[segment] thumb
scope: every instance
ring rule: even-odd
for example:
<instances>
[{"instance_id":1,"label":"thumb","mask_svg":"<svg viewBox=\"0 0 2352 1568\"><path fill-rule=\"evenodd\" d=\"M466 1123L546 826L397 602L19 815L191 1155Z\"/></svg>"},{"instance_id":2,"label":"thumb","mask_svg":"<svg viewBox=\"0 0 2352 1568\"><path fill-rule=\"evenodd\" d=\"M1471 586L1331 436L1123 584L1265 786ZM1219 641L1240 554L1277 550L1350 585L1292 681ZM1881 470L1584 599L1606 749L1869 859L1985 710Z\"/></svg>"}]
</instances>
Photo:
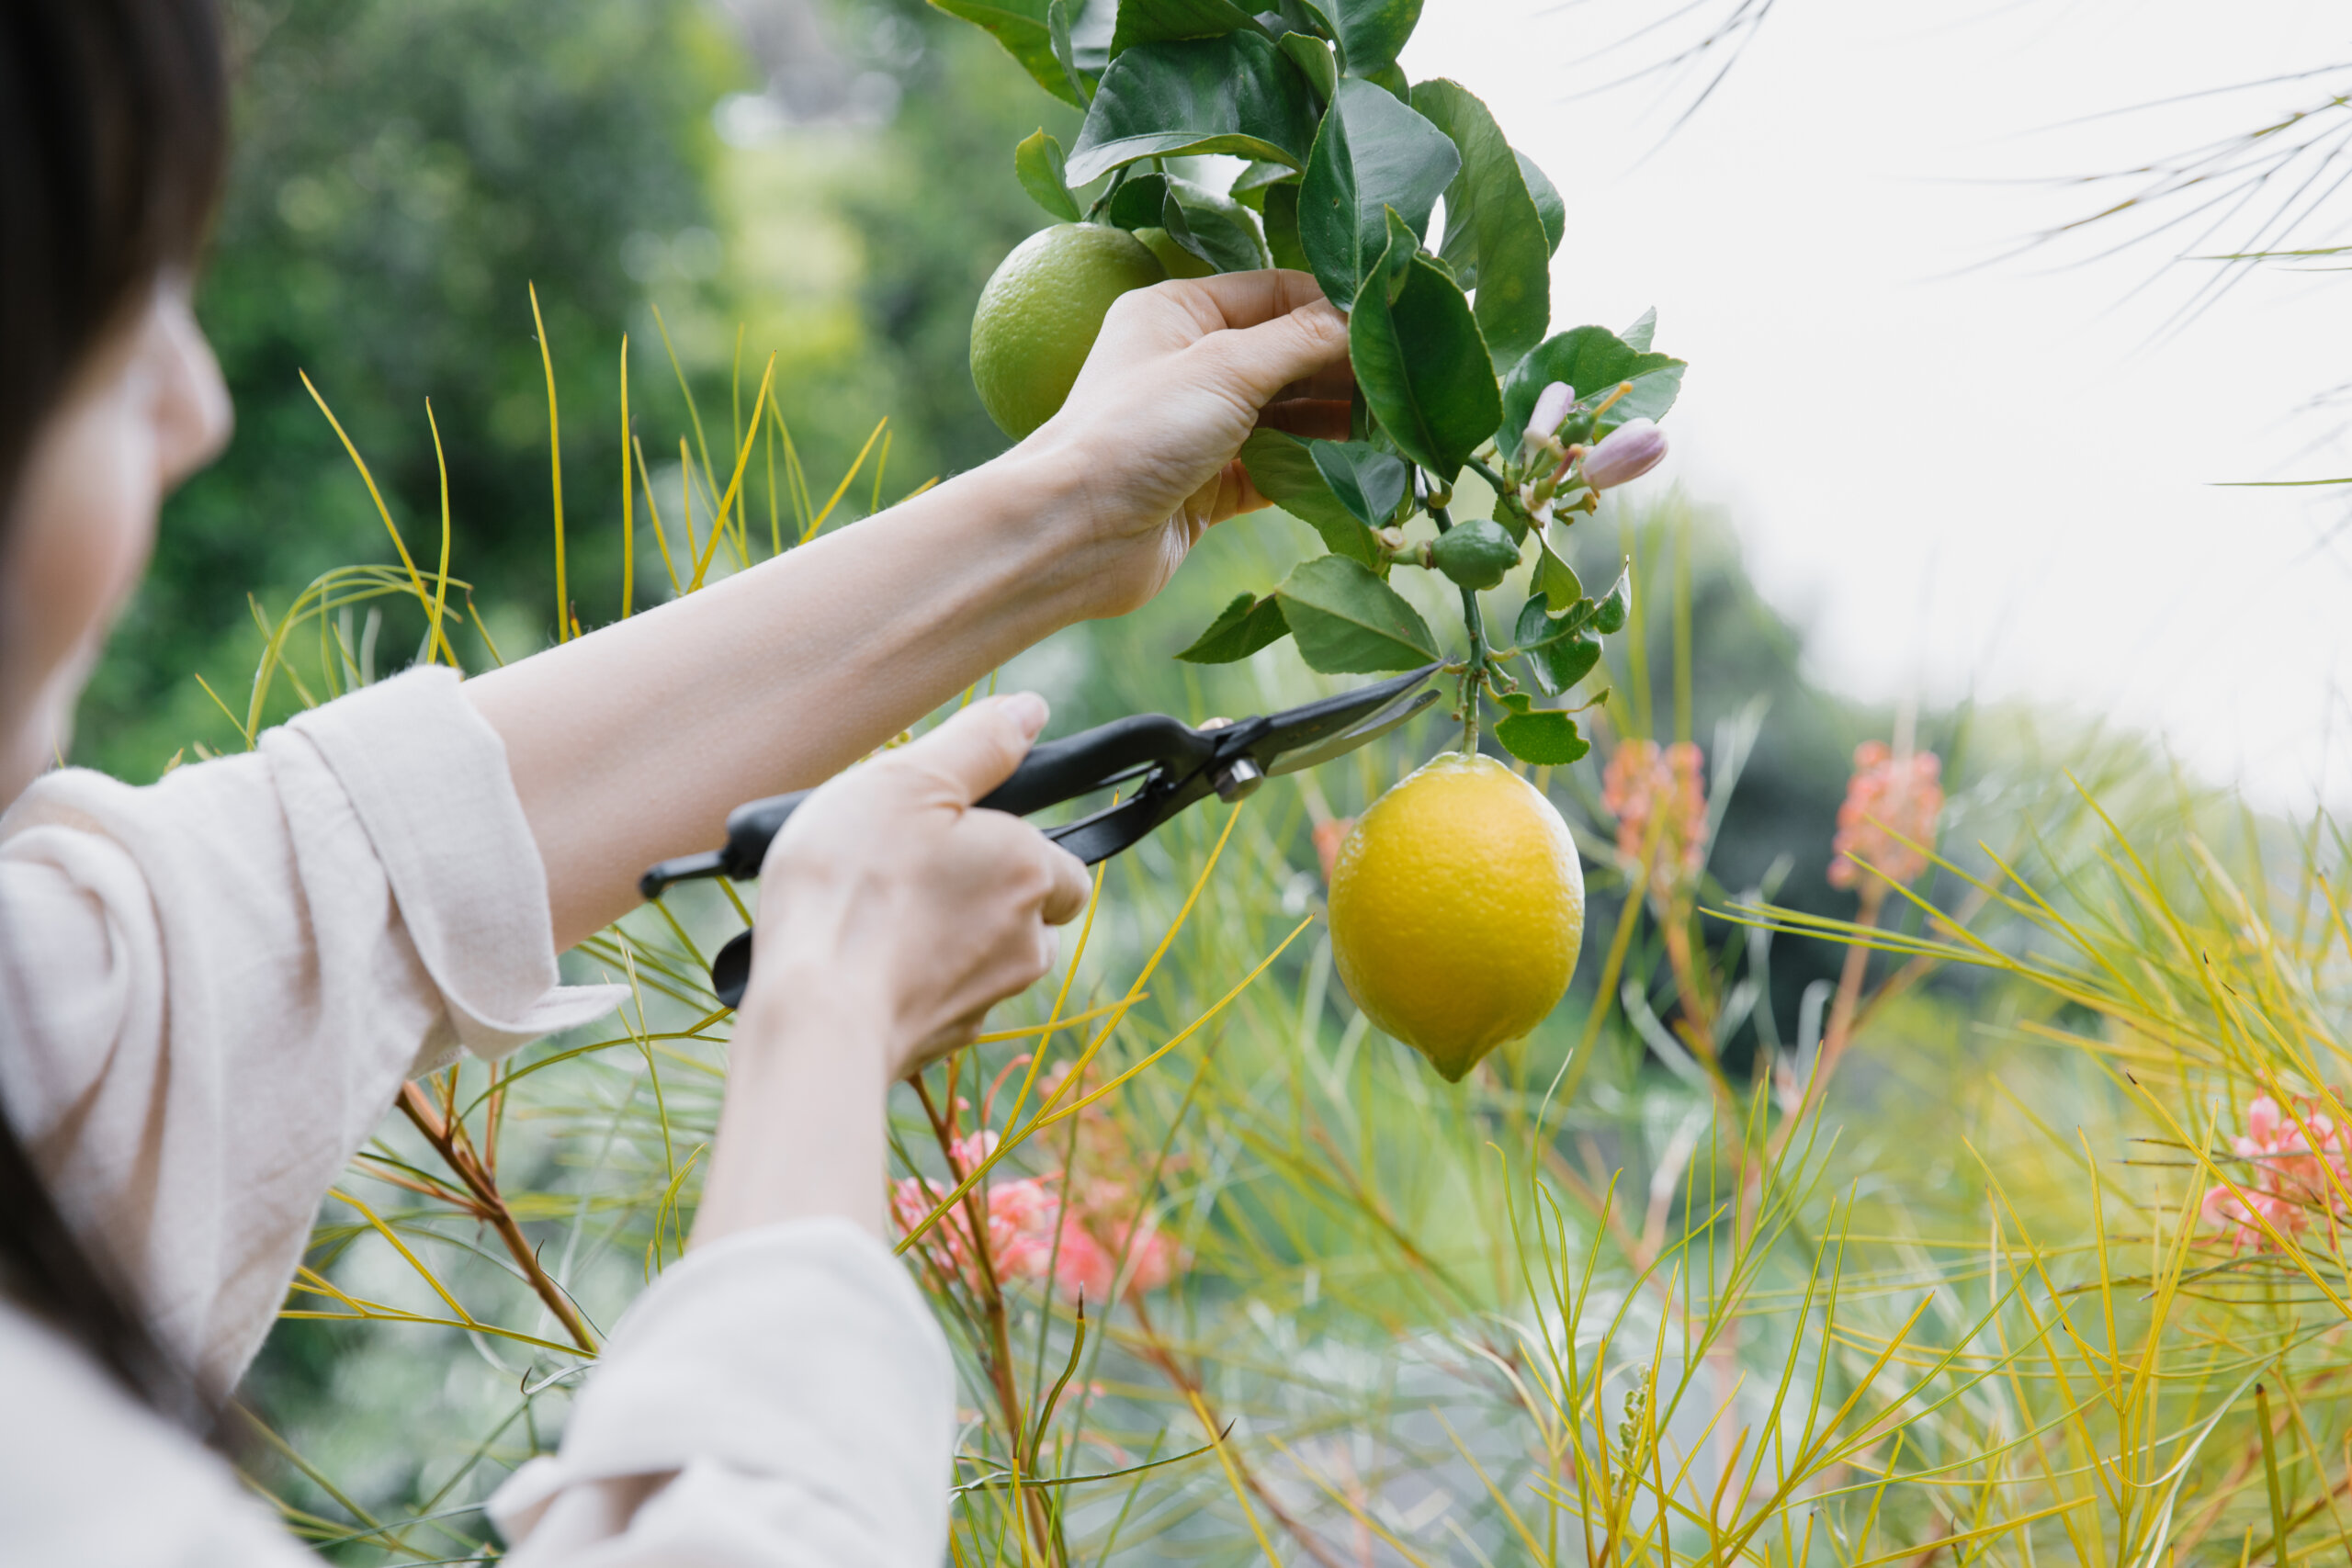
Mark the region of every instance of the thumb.
<instances>
[{"instance_id":1,"label":"thumb","mask_svg":"<svg viewBox=\"0 0 2352 1568\"><path fill-rule=\"evenodd\" d=\"M986 698L969 705L925 736L893 753L902 765L915 768L944 784L956 805L970 805L1010 777L1045 725L1049 711L1045 699L1033 692Z\"/></svg>"},{"instance_id":2,"label":"thumb","mask_svg":"<svg viewBox=\"0 0 2352 1568\"><path fill-rule=\"evenodd\" d=\"M1254 325L1211 333L1194 344L1195 352L1204 353L1255 406L1261 407L1292 383L1303 382L1347 359L1350 343L1348 319L1320 297L1281 315Z\"/></svg>"}]
</instances>

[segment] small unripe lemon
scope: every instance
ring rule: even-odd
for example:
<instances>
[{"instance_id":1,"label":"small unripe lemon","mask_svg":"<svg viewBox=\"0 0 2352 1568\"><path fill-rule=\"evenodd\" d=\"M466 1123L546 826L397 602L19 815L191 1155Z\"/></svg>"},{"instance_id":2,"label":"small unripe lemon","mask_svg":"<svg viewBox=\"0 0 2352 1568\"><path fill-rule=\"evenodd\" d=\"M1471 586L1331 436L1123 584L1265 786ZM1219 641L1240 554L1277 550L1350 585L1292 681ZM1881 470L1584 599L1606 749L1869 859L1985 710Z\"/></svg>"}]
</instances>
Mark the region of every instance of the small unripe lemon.
<instances>
[{"instance_id":1,"label":"small unripe lemon","mask_svg":"<svg viewBox=\"0 0 2352 1568\"><path fill-rule=\"evenodd\" d=\"M1000 427L1015 439L1027 435L1058 411L1077 378L1111 305L1122 293L1164 280L1167 271L1150 251L1131 233L1104 224L1059 224L1034 234L1011 253L985 286L974 313L970 368L983 405Z\"/></svg>"},{"instance_id":2,"label":"small unripe lemon","mask_svg":"<svg viewBox=\"0 0 2352 1568\"><path fill-rule=\"evenodd\" d=\"M1197 278L1214 276L1216 269L1210 264L1178 243L1167 230L1154 227L1136 230L1134 234L1161 264L1170 278Z\"/></svg>"},{"instance_id":3,"label":"small unripe lemon","mask_svg":"<svg viewBox=\"0 0 2352 1568\"><path fill-rule=\"evenodd\" d=\"M1431 545L1430 563L1456 584L1477 592L1496 588L1521 560L1521 547L1500 524L1486 519L1473 519L1459 524L1442 535Z\"/></svg>"},{"instance_id":4,"label":"small unripe lemon","mask_svg":"<svg viewBox=\"0 0 2352 1568\"><path fill-rule=\"evenodd\" d=\"M1490 1049L1529 1033L1565 995L1580 947L1586 910L1581 869L1567 826L1544 795L1493 758L1442 753L1387 791L1365 812L1340 848L1331 876L1329 908L1335 961L1349 992L1375 1025L1422 1052L1443 1077L1456 1082Z\"/></svg>"}]
</instances>

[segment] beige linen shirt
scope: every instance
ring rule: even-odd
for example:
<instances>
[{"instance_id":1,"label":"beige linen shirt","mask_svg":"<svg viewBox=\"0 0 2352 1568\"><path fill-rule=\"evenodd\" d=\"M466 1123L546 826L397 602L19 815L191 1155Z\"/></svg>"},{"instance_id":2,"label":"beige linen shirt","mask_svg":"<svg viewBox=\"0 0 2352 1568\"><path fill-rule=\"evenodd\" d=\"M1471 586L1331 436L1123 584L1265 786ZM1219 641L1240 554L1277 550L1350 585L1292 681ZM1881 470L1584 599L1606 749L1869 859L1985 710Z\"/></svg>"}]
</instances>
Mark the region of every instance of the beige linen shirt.
<instances>
[{"instance_id":1,"label":"beige linen shirt","mask_svg":"<svg viewBox=\"0 0 2352 1568\"><path fill-rule=\"evenodd\" d=\"M142 789L77 769L45 776L0 818L0 1103L69 1217L131 1276L163 1338L216 1391L232 1387L267 1335L324 1191L376 1125L402 1079L467 1052L488 1059L610 1010L616 990L559 985L542 868L499 741L446 671L419 671L352 694L265 735L254 753L184 768ZM944 1551L954 1382L944 1341L905 1272L880 1243L844 1221L769 1226L694 1252L626 1314L576 1405L560 1453L526 1465L490 1505L520 1568L938 1563ZM266 1565L311 1562L217 1460L127 1397L69 1342L0 1298L0 1562Z\"/></svg>"}]
</instances>

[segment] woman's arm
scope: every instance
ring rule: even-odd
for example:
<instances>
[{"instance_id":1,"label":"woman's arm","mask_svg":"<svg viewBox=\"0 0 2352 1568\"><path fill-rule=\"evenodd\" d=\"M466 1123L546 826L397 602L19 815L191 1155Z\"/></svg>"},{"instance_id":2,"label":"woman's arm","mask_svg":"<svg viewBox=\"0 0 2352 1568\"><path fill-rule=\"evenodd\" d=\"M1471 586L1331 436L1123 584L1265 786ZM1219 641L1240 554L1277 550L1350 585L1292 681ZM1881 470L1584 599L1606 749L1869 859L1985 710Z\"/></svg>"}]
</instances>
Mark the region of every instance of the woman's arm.
<instances>
[{"instance_id":1,"label":"woman's arm","mask_svg":"<svg viewBox=\"0 0 2352 1568\"><path fill-rule=\"evenodd\" d=\"M1023 821L969 805L1009 774L1046 720L1045 704L1029 694L985 700L816 794L770 847L758 927L768 947L740 1010L716 1147L695 1224L693 1250L629 1310L581 1396L557 1457L532 1461L490 1504L522 1568L720 1562L786 1568L849 1562L936 1564L944 1552L955 1403L947 1348L904 1269L883 1245L888 1086L938 1050L968 1040L987 1005L1028 985L1052 964L1052 930L1081 910L1089 887L1082 865Z\"/></svg>"},{"instance_id":2,"label":"woman's arm","mask_svg":"<svg viewBox=\"0 0 2352 1568\"><path fill-rule=\"evenodd\" d=\"M896 508L673 603L469 682L464 689L505 742L515 784L546 864L558 948L585 938L636 903L635 877L652 862L717 843L727 810L749 798L818 783L864 755L1026 647L1075 620L1125 612L1155 594L1206 526L1261 503L1234 457L1260 420L1310 434L1338 434L1346 415L1345 323L1303 273L1266 272L1164 284L1119 300L1064 411L1012 452Z\"/></svg>"}]
</instances>

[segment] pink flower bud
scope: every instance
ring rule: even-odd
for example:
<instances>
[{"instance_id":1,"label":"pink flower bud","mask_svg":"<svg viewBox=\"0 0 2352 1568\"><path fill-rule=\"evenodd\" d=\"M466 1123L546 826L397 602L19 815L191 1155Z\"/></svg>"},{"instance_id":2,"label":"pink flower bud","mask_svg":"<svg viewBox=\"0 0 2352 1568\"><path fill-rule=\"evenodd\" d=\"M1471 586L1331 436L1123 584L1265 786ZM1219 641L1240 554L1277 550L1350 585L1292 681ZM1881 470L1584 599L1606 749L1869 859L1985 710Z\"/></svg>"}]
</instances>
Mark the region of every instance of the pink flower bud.
<instances>
[{"instance_id":1,"label":"pink flower bud","mask_svg":"<svg viewBox=\"0 0 2352 1568\"><path fill-rule=\"evenodd\" d=\"M1567 383L1555 381L1547 385L1540 394L1525 432L1529 439L1539 443L1555 434L1574 404L1576 393Z\"/></svg>"},{"instance_id":2,"label":"pink flower bud","mask_svg":"<svg viewBox=\"0 0 2352 1568\"><path fill-rule=\"evenodd\" d=\"M1621 486L1648 472L1663 459L1668 449L1664 434L1648 419L1634 419L1613 432L1595 446L1583 460L1584 481L1596 491Z\"/></svg>"}]
</instances>

